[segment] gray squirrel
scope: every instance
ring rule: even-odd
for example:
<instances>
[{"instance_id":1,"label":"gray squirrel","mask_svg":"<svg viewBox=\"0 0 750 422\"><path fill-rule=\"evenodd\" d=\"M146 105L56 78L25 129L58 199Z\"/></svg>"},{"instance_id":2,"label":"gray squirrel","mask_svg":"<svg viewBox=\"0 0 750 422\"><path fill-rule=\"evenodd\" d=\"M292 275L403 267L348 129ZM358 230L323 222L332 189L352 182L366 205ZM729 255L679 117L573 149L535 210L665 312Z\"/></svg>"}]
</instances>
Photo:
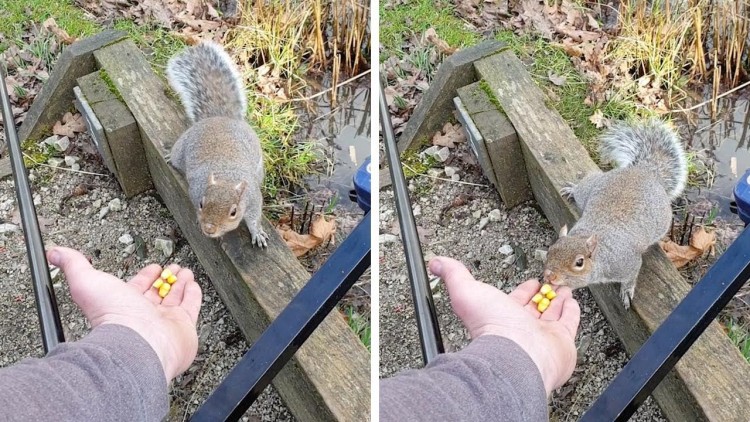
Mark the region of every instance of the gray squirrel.
<instances>
[{"instance_id":1,"label":"gray squirrel","mask_svg":"<svg viewBox=\"0 0 750 422\"><path fill-rule=\"evenodd\" d=\"M582 211L581 217L569 231L563 226L558 240L549 248L543 276L545 281L554 285L567 285L574 289L591 284L621 282L621 298L626 309L630 307L638 274L642 264L642 254L669 231L672 219L671 200L679 196L685 187L687 176L687 162L683 148L676 133L662 121L653 119L643 122L630 124L620 123L613 126L601 139L600 151L602 158L615 162L618 167L610 171L588 175L576 185L570 184L560 190L565 199L572 199Z\"/></svg>"},{"instance_id":2,"label":"gray squirrel","mask_svg":"<svg viewBox=\"0 0 750 422\"><path fill-rule=\"evenodd\" d=\"M192 125L177 140L169 153L168 161L185 176L189 187L189 196L196 209L199 225L206 236L216 238L238 227L242 218L246 223L254 244L263 247L267 246L267 235L261 227L263 199L261 189L264 177L263 157L259 137L245 120L247 101L242 80L231 59L221 46L212 42L205 41L172 57L167 64L167 75L170 84L179 96Z\"/></svg>"}]
</instances>

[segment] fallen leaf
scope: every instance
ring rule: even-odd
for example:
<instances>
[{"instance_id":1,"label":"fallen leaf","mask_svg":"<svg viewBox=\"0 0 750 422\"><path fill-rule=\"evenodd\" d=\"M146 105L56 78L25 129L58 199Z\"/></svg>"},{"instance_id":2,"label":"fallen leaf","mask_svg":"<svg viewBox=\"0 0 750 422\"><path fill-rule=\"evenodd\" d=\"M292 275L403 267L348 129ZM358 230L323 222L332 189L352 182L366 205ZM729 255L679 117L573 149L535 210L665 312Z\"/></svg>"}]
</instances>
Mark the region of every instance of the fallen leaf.
<instances>
[{"instance_id":1,"label":"fallen leaf","mask_svg":"<svg viewBox=\"0 0 750 422\"><path fill-rule=\"evenodd\" d=\"M666 242L662 241L659 242L662 249L670 260L675 266L676 268L680 268L697 257L701 256L702 252L696 248L689 245L679 245L670 240Z\"/></svg>"},{"instance_id":2,"label":"fallen leaf","mask_svg":"<svg viewBox=\"0 0 750 422\"><path fill-rule=\"evenodd\" d=\"M74 115L69 112L64 115L62 120L55 123L53 127L53 134L63 136L73 137L77 133L85 131L85 124L81 115L77 113Z\"/></svg>"},{"instance_id":3,"label":"fallen leaf","mask_svg":"<svg viewBox=\"0 0 750 422\"><path fill-rule=\"evenodd\" d=\"M713 252L714 247L716 242L716 236L715 232L707 233L703 227L699 227L698 229L694 230L691 236L690 243L691 246L701 251L701 254L704 254L709 251Z\"/></svg>"},{"instance_id":4,"label":"fallen leaf","mask_svg":"<svg viewBox=\"0 0 750 422\"><path fill-rule=\"evenodd\" d=\"M76 37L71 37L66 31L58 26L54 18L51 17L43 22L42 26L56 36L62 43L67 45L71 44L76 41Z\"/></svg>"},{"instance_id":5,"label":"fallen leaf","mask_svg":"<svg viewBox=\"0 0 750 422\"><path fill-rule=\"evenodd\" d=\"M444 146L450 148L454 148L456 143L461 143L466 141L466 137L464 132L459 124L454 125L449 122L444 125L443 129L435 134L432 139L432 145Z\"/></svg>"},{"instance_id":6,"label":"fallen leaf","mask_svg":"<svg viewBox=\"0 0 750 422\"><path fill-rule=\"evenodd\" d=\"M548 73L548 78L554 85L561 86L565 85L566 81L567 78L563 75L558 75L549 70Z\"/></svg>"},{"instance_id":7,"label":"fallen leaf","mask_svg":"<svg viewBox=\"0 0 750 422\"><path fill-rule=\"evenodd\" d=\"M457 48L449 46L447 42L439 38L434 28L430 27L425 33L425 38L428 42L432 44L437 48L439 52L446 55L450 55L457 51Z\"/></svg>"},{"instance_id":8,"label":"fallen leaf","mask_svg":"<svg viewBox=\"0 0 750 422\"><path fill-rule=\"evenodd\" d=\"M322 215L318 215L312 222L310 230L310 234L320 239L322 243L325 243L333 237L336 231L336 222L334 218L329 221Z\"/></svg>"},{"instance_id":9,"label":"fallen leaf","mask_svg":"<svg viewBox=\"0 0 750 422\"><path fill-rule=\"evenodd\" d=\"M304 255L308 252L322 243L320 239L309 234L302 235L290 229L283 230L281 229L277 229L287 245L297 258Z\"/></svg>"},{"instance_id":10,"label":"fallen leaf","mask_svg":"<svg viewBox=\"0 0 750 422\"><path fill-rule=\"evenodd\" d=\"M598 108L589 119L595 126L595 127L600 129L601 128L605 126L605 118L602 111Z\"/></svg>"}]
</instances>

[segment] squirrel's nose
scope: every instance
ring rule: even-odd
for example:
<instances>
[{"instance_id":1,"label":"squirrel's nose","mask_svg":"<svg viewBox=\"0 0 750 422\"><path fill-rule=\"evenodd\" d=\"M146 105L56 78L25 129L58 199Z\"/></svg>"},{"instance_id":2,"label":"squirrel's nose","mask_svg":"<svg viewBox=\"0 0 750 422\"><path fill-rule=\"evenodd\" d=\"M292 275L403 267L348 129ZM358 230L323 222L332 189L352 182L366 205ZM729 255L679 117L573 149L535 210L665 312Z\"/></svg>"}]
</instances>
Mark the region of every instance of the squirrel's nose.
<instances>
[{"instance_id":1,"label":"squirrel's nose","mask_svg":"<svg viewBox=\"0 0 750 422\"><path fill-rule=\"evenodd\" d=\"M206 234L214 234L216 231L216 227L215 225L210 223L207 223L203 225L203 229Z\"/></svg>"}]
</instances>

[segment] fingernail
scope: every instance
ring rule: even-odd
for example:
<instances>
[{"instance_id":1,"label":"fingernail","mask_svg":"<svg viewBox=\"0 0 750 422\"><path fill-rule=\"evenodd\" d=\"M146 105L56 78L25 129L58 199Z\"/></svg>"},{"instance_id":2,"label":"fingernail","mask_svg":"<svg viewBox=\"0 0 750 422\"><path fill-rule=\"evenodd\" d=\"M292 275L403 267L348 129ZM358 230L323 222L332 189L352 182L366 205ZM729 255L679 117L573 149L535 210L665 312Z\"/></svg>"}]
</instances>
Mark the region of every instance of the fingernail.
<instances>
[{"instance_id":1,"label":"fingernail","mask_svg":"<svg viewBox=\"0 0 750 422\"><path fill-rule=\"evenodd\" d=\"M48 260L53 264L57 266L59 264L60 256L60 252L55 249L50 249L47 253Z\"/></svg>"},{"instance_id":2,"label":"fingernail","mask_svg":"<svg viewBox=\"0 0 750 422\"><path fill-rule=\"evenodd\" d=\"M438 258L433 258L429 263L429 268L432 273L436 275L440 275L443 264L441 260Z\"/></svg>"}]
</instances>

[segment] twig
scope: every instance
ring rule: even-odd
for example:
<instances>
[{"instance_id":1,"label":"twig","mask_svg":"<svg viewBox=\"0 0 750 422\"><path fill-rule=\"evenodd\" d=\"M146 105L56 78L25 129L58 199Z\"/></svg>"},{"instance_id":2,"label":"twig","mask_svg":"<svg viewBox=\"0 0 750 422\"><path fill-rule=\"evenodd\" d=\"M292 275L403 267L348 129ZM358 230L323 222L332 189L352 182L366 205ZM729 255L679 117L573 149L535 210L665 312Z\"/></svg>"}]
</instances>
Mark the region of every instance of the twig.
<instances>
[{"instance_id":1,"label":"twig","mask_svg":"<svg viewBox=\"0 0 750 422\"><path fill-rule=\"evenodd\" d=\"M25 153L23 153L24 156L33 162L37 165L53 169L67 171L77 173L90 175L101 176L105 177L109 175L91 172L88 172L80 170L75 170L67 168L61 167L57 167L38 162L32 158L32 157Z\"/></svg>"},{"instance_id":2,"label":"twig","mask_svg":"<svg viewBox=\"0 0 750 422\"><path fill-rule=\"evenodd\" d=\"M470 182L461 181L457 181L450 179L433 176L425 174L420 174L407 164L403 163L401 164L414 173L418 175L444 181L474 186L480 187L484 187L488 188L488 185L478 184Z\"/></svg>"},{"instance_id":3,"label":"twig","mask_svg":"<svg viewBox=\"0 0 750 422\"><path fill-rule=\"evenodd\" d=\"M365 75L369 74L371 72L371 68L359 74L346 80L332 87L313 95L308 97L298 98L289 101L296 102L301 102L308 101L323 95L331 91L349 83L360 78Z\"/></svg>"},{"instance_id":4,"label":"twig","mask_svg":"<svg viewBox=\"0 0 750 422\"><path fill-rule=\"evenodd\" d=\"M745 87L750 85L750 80L734 88L719 95L714 98L702 102L698 104L688 108L682 109L672 110L672 112L686 112L694 110L714 101L719 99Z\"/></svg>"}]
</instances>

